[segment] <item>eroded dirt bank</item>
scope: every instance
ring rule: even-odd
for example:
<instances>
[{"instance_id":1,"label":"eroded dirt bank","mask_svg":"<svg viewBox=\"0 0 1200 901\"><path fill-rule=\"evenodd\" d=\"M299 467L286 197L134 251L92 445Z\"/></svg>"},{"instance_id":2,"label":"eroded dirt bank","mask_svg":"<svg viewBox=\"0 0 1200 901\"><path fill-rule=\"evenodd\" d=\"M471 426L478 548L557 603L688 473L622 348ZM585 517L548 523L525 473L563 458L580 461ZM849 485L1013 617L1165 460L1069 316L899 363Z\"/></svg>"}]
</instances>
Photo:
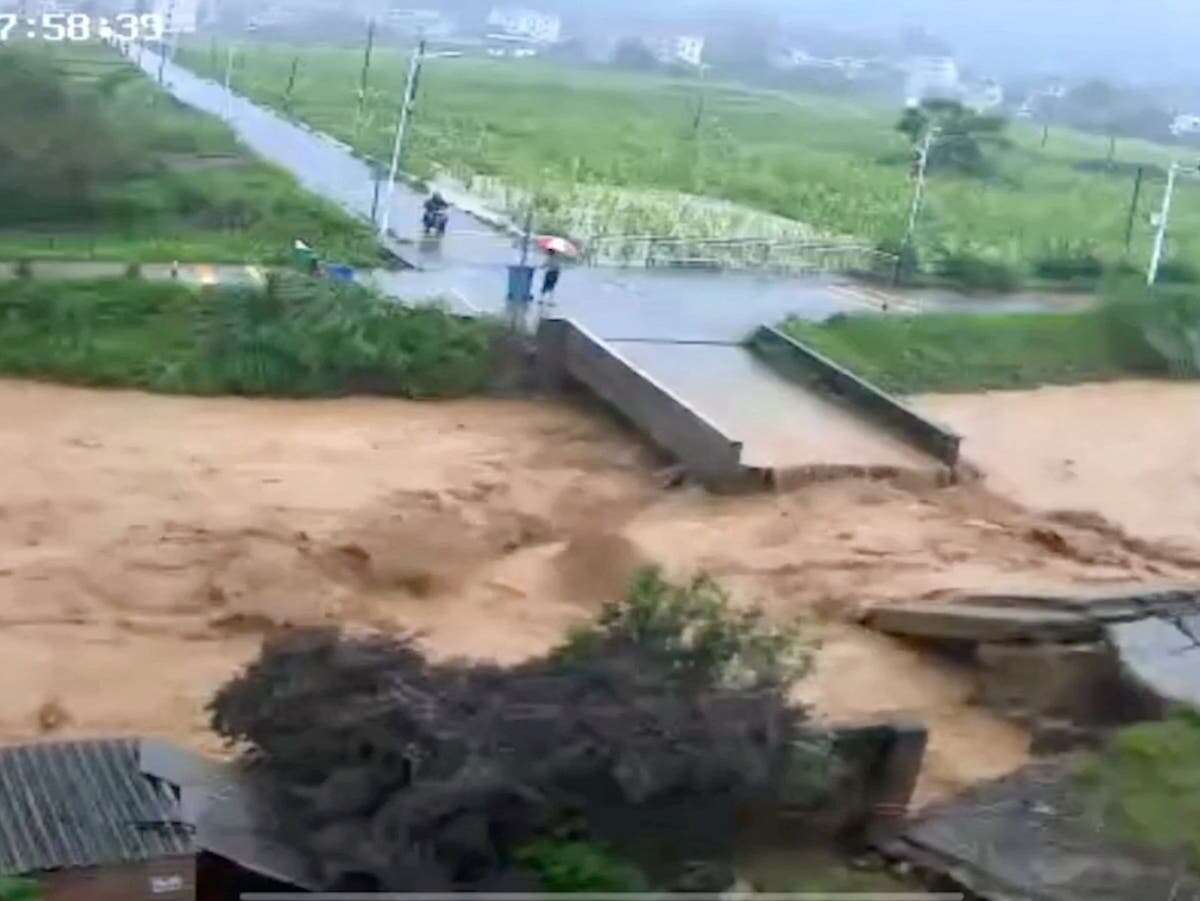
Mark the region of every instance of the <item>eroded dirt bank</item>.
<instances>
[{"instance_id":1,"label":"eroded dirt bank","mask_svg":"<svg viewBox=\"0 0 1200 901\"><path fill-rule=\"evenodd\" d=\"M215 687L255 654L262 632L276 624L330 621L370 628L422 630L432 652L514 660L543 650L620 589L637 565L656 560L678 577L704 569L721 579L740 599L762 603L778 617L809 616L824 639L817 671L803 691L819 712L835 717L911 712L932 725L932 747L921 796L931 798L973 780L1009 771L1025 759L1025 735L967 704L968 681L948 666L849 624L859 603L968 589L1077 587L1187 578L1200 564L1189 549L1130 539L1114 526L1033 513L978 486L916 492L883 483L832 482L777 496L717 498L691 488L666 491L659 486L654 455L603 417L560 404L486 400L434 404L375 399L299 402L177 398L0 381L0 740L110 733L154 733L214 751L202 706Z\"/></svg>"}]
</instances>

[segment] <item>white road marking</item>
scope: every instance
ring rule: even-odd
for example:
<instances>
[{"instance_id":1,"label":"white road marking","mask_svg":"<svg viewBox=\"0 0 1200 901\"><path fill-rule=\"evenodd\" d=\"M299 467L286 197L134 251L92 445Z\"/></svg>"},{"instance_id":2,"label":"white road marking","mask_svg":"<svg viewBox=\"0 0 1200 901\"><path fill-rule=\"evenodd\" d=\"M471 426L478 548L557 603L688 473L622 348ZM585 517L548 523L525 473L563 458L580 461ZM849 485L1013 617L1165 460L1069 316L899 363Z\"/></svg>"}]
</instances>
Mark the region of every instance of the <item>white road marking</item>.
<instances>
[{"instance_id":1,"label":"white road marking","mask_svg":"<svg viewBox=\"0 0 1200 901\"><path fill-rule=\"evenodd\" d=\"M889 311L894 310L912 313L918 313L922 311L919 304L881 290L865 286L856 285L834 284L829 287L830 292L835 294L844 301L877 311Z\"/></svg>"}]
</instances>

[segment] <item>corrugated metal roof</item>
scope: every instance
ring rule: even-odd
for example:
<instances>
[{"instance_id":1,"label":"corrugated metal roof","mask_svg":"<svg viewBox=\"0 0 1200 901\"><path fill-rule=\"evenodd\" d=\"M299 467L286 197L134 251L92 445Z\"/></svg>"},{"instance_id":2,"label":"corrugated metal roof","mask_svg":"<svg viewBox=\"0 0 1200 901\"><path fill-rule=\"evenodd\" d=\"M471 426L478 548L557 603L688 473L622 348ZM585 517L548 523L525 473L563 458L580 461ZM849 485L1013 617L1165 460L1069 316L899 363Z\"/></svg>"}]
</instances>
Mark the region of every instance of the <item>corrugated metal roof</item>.
<instances>
[{"instance_id":1,"label":"corrugated metal roof","mask_svg":"<svg viewBox=\"0 0 1200 901\"><path fill-rule=\"evenodd\" d=\"M182 823L172 787L144 775L139 767L137 739L109 739L0 747L0 877L44 870L126 862L193 853L190 831Z\"/></svg>"}]
</instances>

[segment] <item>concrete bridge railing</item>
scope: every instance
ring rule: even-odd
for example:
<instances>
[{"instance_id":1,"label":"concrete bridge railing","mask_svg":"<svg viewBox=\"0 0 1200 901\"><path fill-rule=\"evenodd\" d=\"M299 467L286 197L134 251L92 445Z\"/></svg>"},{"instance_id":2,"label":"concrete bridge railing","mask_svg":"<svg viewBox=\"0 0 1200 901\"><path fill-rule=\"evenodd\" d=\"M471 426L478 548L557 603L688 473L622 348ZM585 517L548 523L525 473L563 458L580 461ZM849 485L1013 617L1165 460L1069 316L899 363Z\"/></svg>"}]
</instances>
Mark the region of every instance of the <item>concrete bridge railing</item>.
<instances>
[{"instance_id":1,"label":"concrete bridge railing","mask_svg":"<svg viewBox=\"0 0 1200 901\"><path fill-rule=\"evenodd\" d=\"M703 414L623 356L611 345L571 319L547 319L540 323L537 336L539 366L543 384L555 390L572 381L581 384L612 406L655 443L675 457L700 480L712 487L734 486L749 474L741 461L743 445L726 434Z\"/></svg>"}]
</instances>

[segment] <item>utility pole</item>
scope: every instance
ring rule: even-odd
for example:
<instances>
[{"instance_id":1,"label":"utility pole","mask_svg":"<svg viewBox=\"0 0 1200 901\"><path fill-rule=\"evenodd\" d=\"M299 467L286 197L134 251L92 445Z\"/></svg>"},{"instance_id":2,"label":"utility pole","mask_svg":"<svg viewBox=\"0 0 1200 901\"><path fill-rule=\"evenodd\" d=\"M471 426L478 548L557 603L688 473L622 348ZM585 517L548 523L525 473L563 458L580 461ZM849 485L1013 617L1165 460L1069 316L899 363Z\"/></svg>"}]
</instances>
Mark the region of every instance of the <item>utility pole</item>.
<instances>
[{"instance_id":1,"label":"utility pole","mask_svg":"<svg viewBox=\"0 0 1200 901\"><path fill-rule=\"evenodd\" d=\"M234 60L235 46L232 41L228 49L225 79L225 120L229 122L232 118L232 100L231 83Z\"/></svg>"},{"instance_id":2,"label":"utility pole","mask_svg":"<svg viewBox=\"0 0 1200 901\"><path fill-rule=\"evenodd\" d=\"M413 101L415 96L421 63L425 53L425 42L422 38L418 43L411 60L396 129L389 173L388 189L380 226L380 235L385 237L389 228L391 211L395 189L395 181L400 161L403 142Z\"/></svg>"},{"instance_id":3,"label":"utility pole","mask_svg":"<svg viewBox=\"0 0 1200 901\"><path fill-rule=\"evenodd\" d=\"M383 172L381 167L376 161L372 159L370 165L373 181L373 193L370 220L372 225L376 225L380 191Z\"/></svg>"},{"instance_id":4,"label":"utility pole","mask_svg":"<svg viewBox=\"0 0 1200 901\"><path fill-rule=\"evenodd\" d=\"M1141 187L1144 174L1144 166L1138 166L1136 173L1134 187L1127 222L1125 238L1125 255L1128 256L1131 248L1131 242L1137 207L1140 196Z\"/></svg>"},{"instance_id":5,"label":"utility pole","mask_svg":"<svg viewBox=\"0 0 1200 901\"><path fill-rule=\"evenodd\" d=\"M296 78L299 60L299 56L295 56L292 61L288 80L284 94L283 103L285 112L290 116L291 112L291 98Z\"/></svg>"},{"instance_id":6,"label":"utility pole","mask_svg":"<svg viewBox=\"0 0 1200 901\"><path fill-rule=\"evenodd\" d=\"M1153 286L1156 280L1164 247L1173 193L1178 167L1178 163L1172 163L1168 170L1167 182L1161 209L1158 218L1155 239L1147 277L1147 286Z\"/></svg>"},{"instance_id":7,"label":"utility pole","mask_svg":"<svg viewBox=\"0 0 1200 901\"><path fill-rule=\"evenodd\" d=\"M368 76L371 59L375 27L374 19L371 19L368 24L367 36L363 63L360 80L360 84L355 122L355 131L356 137L360 129L365 112L368 85Z\"/></svg>"},{"instance_id":8,"label":"utility pole","mask_svg":"<svg viewBox=\"0 0 1200 901\"><path fill-rule=\"evenodd\" d=\"M923 203L926 186L926 176L930 152L938 133L937 126L931 126L927 131L918 150L915 185L905 234L898 254L893 276L893 285L898 284L905 257L912 244L919 215Z\"/></svg>"},{"instance_id":9,"label":"utility pole","mask_svg":"<svg viewBox=\"0 0 1200 901\"><path fill-rule=\"evenodd\" d=\"M171 0L167 10L163 36L164 40L160 41L159 48L160 56L157 79L160 86L164 84L164 71L167 54L167 48L166 35L171 32L173 15L175 7L175 0Z\"/></svg>"}]
</instances>

